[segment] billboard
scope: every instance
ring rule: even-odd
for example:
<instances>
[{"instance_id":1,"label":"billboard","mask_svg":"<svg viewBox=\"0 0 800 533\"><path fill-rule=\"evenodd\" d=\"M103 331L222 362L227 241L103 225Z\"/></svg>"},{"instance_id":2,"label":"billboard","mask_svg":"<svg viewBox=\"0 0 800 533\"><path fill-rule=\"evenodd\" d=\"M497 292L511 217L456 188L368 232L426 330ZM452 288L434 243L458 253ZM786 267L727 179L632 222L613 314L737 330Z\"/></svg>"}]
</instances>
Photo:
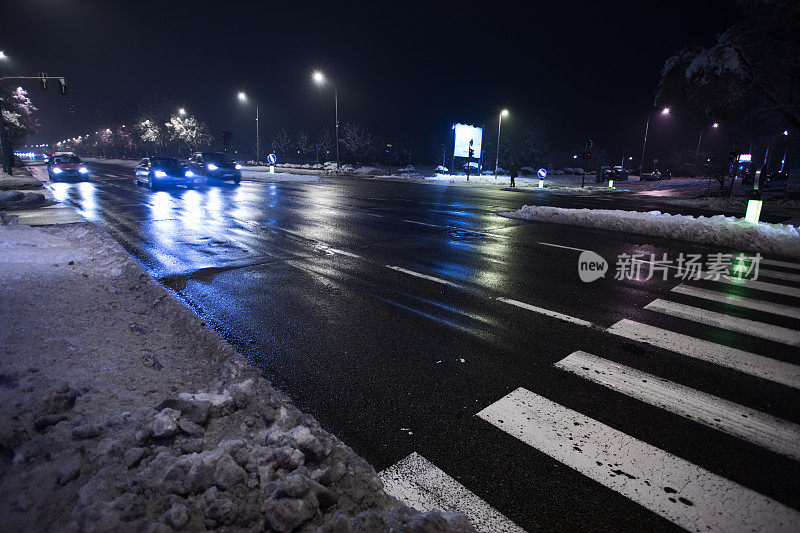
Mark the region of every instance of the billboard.
<instances>
[{"instance_id":1,"label":"billboard","mask_svg":"<svg viewBox=\"0 0 800 533\"><path fill-rule=\"evenodd\" d=\"M474 151L474 159L480 159L482 142L482 128L464 124L454 124L453 128L455 133L454 154L455 157L468 157L469 153L469 144L472 140L472 147Z\"/></svg>"}]
</instances>

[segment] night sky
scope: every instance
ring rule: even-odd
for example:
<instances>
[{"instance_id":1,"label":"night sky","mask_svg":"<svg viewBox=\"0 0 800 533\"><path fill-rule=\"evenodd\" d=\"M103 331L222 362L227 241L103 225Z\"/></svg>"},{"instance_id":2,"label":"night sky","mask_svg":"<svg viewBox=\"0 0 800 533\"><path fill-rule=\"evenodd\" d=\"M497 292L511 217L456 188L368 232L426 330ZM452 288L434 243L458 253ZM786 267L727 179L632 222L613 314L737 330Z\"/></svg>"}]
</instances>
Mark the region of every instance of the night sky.
<instances>
[{"instance_id":1,"label":"night sky","mask_svg":"<svg viewBox=\"0 0 800 533\"><path fill-rule=\"evenodd\" d=\"M361 120L374 134L411 136L419 147L432 153L447 137L452 122L473 122L496 132L497 112L505 106L512 112L503 131L519 138L534 117L546 121L552 148L568 151L590 137L616 160L623 150L639 156L645 118L652 104L663 63L676 50L691 43L708 45L736 19L735 2L567 2L393 2L389 3L301 2L137 2L58 0L29 0L3 3L0 47L12 60L0 64L0 75L33 74L40 71L67 76L74 116L67 111L68 102L54 86L45 93L33 82L24 84L41 110L42 131L29 142L47 142L113 125L132 118L143 96L154 92L169 98L208 123L215 137L223 129L234 130L234 141L254 141L254 107L236 101L236 91L243 90L260 103L262 138L268 140L277 129L317 131L323 125L333 126L333 93L312 85L309 74L317 67L338 80L341 121ZM696 133L685 132L676 117L651 128L652 151L657 155L674 147L696 145Z\"/></svg>"}]
</instances>

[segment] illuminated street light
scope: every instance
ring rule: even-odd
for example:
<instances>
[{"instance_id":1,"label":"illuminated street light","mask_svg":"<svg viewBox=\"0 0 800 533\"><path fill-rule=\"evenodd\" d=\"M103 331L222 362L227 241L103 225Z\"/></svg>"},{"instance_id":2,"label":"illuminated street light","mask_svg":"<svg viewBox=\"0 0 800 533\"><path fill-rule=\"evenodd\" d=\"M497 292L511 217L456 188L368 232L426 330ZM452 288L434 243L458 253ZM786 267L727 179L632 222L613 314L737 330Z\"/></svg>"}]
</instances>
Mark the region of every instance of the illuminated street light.
<instances>
[{"instance_id":1,"label":"illuminated street light","mask_svg":"<svg viewBox=\"0 0 800 533\"><path fill-rule=\"evenodd\" d=\"M699 156L700 152L700 148L703 134L703 128L700 129L700 130L697 149L697 153ZM713 123L712 128L716 129L720 126L719 125L717 122Z\"/></svg>"},{"instance_id":2,"label":"illuminated street light","mask_svg":"<svg viewBox=\"0 0 800 533\"><path fill-rule=\"evenodd\" d=\"M646 145L649 128L649 123L652 116L655 111L651 111L647 116L645 132L644 136L643 147L640 165L639 173L640 177L644 170L644 160L646 149ZM663 116L669 115L670 111L670 107L664 107L659 113Z\"/></svg>"},{"instance_id":3,"label":"illuminated street light","mask_svg":"<svg viewBox=\"0 0 800 533\"><path fill-rule=\"evenodd\" d=\"M260 163L260 144L259 121L259 107L257 103L256 106L256 164ZM237 96L238 100L242 102L247 102L248 99L246 93L242 91L239 91Z\"/></svg>"},{"instance_id":4,"label":"illuminated street light","mask_svg":"<svg viewBox=\"0 0 800 533\"><path fill-rule=\"evenodd\" d=\"M784 136L788 136L788 130L784 130L783 133Z\"/></svg>"},{"instance_id":5,"label":"illuminated street light","mask_svg":"<svg viewBox=\"0 0 800 533\"><path fill-rule=\"evenodd\" d=\"M8 59L8 57L5 53L4 51L0 50L0 60L4 60Z\"/></svg>"},{"instance_id":6,"label":"illuminated street light","mask_svg":"<svg viewBox=\"0 0 800 533\"><path fill-rule=\"evenodd\" d=\"M336 154L337 170L340 170L339 147L339 129L338 106L338 88L336 84L332 83L334 89L335 103L335 125L336 147ZM321 86L327 82L325 75L320 71L315 71L312 75L313 82Z\"/></svg>"},{"instance_id":7,"label":"illuminated street light","mask_svg":"<svg viewBox=\"0 0 800 533\"><path fill-rule=\"evenodd\" d=\"M498 136L496 154L495 175L496 179L498 174L499 160L499 155L500 137L502 121L503 117L508 116L509 112L507 109L503 109L499 114L498 125Z\"/></svg>"},{"instance_id":8,"label":"illuminated street light","mask_svg":"<svg viewBox=\"0 0 800 533\"><path fill-rule=\"evenodd\" d=\"M186 115L186 111L185 108L179 108L178 113L180 114L178 115L184 116Z\"/></svg>"}]
</instances>

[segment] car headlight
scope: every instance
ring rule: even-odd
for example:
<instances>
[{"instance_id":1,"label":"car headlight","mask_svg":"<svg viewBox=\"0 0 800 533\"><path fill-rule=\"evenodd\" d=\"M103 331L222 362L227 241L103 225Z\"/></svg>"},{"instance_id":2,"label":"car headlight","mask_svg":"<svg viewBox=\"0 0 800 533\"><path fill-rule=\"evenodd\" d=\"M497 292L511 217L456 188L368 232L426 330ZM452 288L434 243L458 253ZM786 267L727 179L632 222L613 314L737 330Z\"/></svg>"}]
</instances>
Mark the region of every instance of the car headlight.
<instances>
[{"instance_id":1,"label":"car headlight","mask_svg":"<svg viewBox=\"0 0 800 533\"><path fill-rule=\"evenodd\" d=\"M242 165L240 164L236 164L235 167L235 169L240 170L242 169Z\"/></svg>"},{"instance_id":2,"label":"car headlight","mask_svg":"<svg viewBox=\"0 0 800 533\"><path fill-rule=\"evenodd\" d=\"M194 177L194 173L190 170L186 170L185 173L185 177Z\"/></svg>"},{"instance_id":3,"label":"car headlight","mask_svg":"<svg viewBox=\"0 0 800 533\"><path fill-rule=\"evenodd\" d=\"M88 173L88 169L85 167L80 167L79 169L79 173L84 174Z\"/></svg>"},{"instance_id":4,"label":"car headlight","mask_svg":"<svg viewBox=\"0 0 800 533\"><path fill-rule=\"evenodd\" d=\"M160 170L156 170L154 174L156 178L163 178L167 176L166 172Z\"/></svg>"},{"instance_id":5,"label":"car headlight","mask_svg":"<svg viewBox=\"0 0 800 533\"><path fill-rule=\"evenodd\" d=\"M217 170L218 168L217 164L209 163L207 165L208 170L213 171Z\"/></svg>"},{"instance_id":6,"label":"car headlight","mask_svg":"<svg viewBox=\"0 0 800 533\"><path fill-rule=\"evenodd\" d=\"M62 173L62 169L58 168L59 167L54 167L52 170L52 171L54 174L58 174Z\"/></svg>"}]
</instances>

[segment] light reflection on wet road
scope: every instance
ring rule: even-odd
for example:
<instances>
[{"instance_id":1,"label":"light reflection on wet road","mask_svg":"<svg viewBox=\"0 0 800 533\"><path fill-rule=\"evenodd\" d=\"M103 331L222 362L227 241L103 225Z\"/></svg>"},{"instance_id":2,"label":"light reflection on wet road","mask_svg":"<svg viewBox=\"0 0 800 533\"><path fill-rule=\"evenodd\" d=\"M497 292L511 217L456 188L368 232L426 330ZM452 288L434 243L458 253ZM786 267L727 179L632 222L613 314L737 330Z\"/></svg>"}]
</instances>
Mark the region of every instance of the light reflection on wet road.
<instances>
[{"instance_id":1,"label":"light reflection on wet road","mask_svg":"<svg viewBox=\"0 0 800 533\"><path fill-rule=\"evenodd\" d=\"M619 253L706 253L710 249L661 239L548 224L531 224L496 216L495 211L516 209L529 202L567 207L577 203L603 208L619 207L625 200L556 197L541 193L332 178L319 183L263 183L259 182L157 191L134 187L123 168L93 164L94 175L110 177L77 184L53 183L54 196L74 204L82 215L105 228L150 271L229 338L244 355L324 425L381 469L416 451L453 476L523 527L563 530L618 529L668 529L672 524L609 492L597 497L593 483L565 470L474 417L479 410L520 386L612 424L614 413L624 413L626 431L641 437L658 430L661 448L685 457L698 457L724 445L731 455L715 460L714 469L773 496L779 491L759 486L762 472L741 469L733 451L751 452L744 444L710 437L687 441L685 423L588 388L579 388L551 365L582 348L653 373L800 421L800 396L764 382L752 387L738 387L730 372L630 343L599 331L623 319L640 320L700 337L718 336L720 332L701 324L687 323L643 309L650 301L668 295L675 300L690 298L669 292L678 281L613 280L613 263ZM587 285L576 276L579 249L596 250L612 264L607 278ZM735 335L724 341L740 349L791 359L793 353L777 343ZM800 467L773 461L764 467L783 492L800 489ZM593 329L532 313L497 300L504 296L599 326ZM560 510L565 504L584 511L566 518ZM708 310L721 310L725 304L710 303ZM520 476L535 482L519 484Z\"/></svg>"}]
</instances>

